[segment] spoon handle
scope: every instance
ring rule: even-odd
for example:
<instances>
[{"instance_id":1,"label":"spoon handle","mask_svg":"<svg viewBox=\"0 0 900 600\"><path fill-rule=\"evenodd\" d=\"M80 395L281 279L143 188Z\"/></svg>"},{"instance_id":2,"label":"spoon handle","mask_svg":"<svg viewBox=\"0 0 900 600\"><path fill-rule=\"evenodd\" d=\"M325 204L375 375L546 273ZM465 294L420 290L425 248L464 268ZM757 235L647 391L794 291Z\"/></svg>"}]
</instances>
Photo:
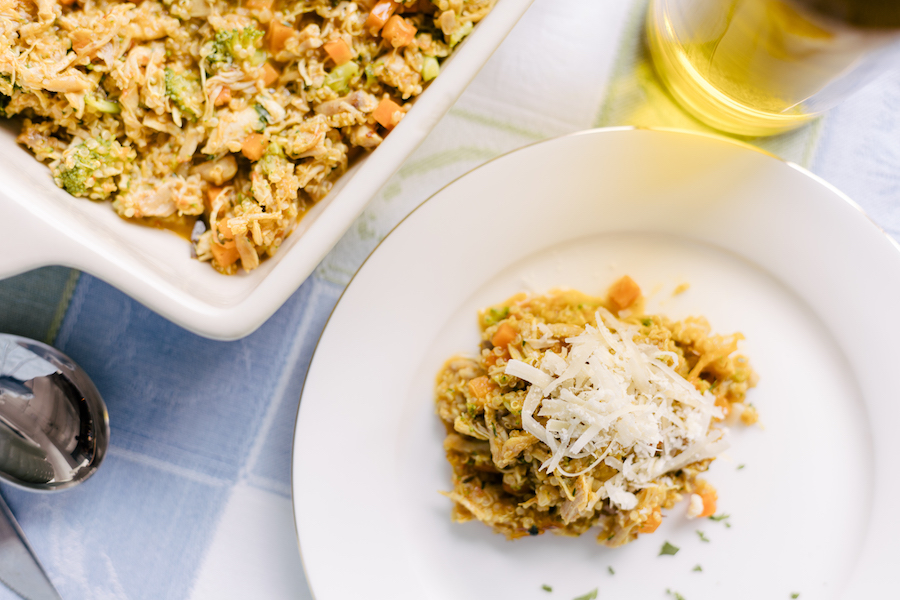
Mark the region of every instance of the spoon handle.
<instances>
[{"instance_id":1,"label":"spoon handle","mask_svg":"<svg viewBox=\"0 0 900 600\"><path fill-rule=\"evenodd\" d=\"M52 481L54 475L52 466L46 458L46 453L42 451L40 447L15 432L0 419L0 471L20 481L38 484Z\"/></svg>"},{"instance_id":2,"label":"spoon handle","mask_svg":"<svg viewBox=\"0 0 900 600\"><path fill-rule=\"evenodd\" d=\"M33 551L5 501L0 495L0 581L25 600L61 600L60 596L37 559Z\"/></svg>"}]
</instances>

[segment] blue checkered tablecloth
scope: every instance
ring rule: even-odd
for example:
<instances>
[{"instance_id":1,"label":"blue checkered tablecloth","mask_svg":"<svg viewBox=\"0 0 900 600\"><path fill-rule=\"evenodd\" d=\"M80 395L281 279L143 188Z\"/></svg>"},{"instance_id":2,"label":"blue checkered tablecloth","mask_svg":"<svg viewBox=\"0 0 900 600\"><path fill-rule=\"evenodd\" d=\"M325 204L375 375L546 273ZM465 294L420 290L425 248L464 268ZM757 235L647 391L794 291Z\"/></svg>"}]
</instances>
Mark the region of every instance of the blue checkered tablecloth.
<instances>
[{"instance_id":1,"label":"blue checkered tablecloth","mask_svg":"<svg viewBox=\"0 0 900 600\"><path fill-rule=\"evenodd\" d=\"M0 486L55 585L66 599L257 598L311 598L302 570L290 505L291 438L303 379L319 335L344 286L368 254L401 218L443 185L489 159L535 141L592 127L629 124L705 129L674 105L655 79L640 39L646 1L538 0L452 110L380 193L308 280L262 329L237 342L210 342L173 325L98 279L62 268L43 269L0 282L0 330L49 341L76 360L90 374L109 405L112 447L101 470L82 486L64 493L38 495ZM888 73L823 118L793 133L752 143L806 167L851 196L890 236L900 236L900 72ZM15 597L0 588L0 600Z\"/></svg>"}]
</instances>

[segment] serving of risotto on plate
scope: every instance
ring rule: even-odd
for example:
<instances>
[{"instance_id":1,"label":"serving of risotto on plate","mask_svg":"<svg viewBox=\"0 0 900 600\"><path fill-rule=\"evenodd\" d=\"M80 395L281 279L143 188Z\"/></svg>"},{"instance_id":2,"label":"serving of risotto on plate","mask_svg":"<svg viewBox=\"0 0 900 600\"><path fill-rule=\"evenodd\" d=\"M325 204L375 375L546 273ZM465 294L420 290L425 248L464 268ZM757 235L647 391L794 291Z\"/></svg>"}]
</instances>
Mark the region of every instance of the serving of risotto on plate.
<instances>
[{"instance_id":1,"label":"serving of risotto on plate","mask_svg":"<svg viewBox=\"0 0 900 600\"><path fill-rule=\"evenodd\" d=\"M756 423L757 412L744 398L757 379L746 358L737 352L741 334L716 335L702 316L674 322L663 316L645 314L640 287L627 276L614 283L604 299L572 291L554 291L545 295L519 295L479 313L482 344L478 355L451 357L436 377L436 410L446 427L445 452L453 471L452 490L444 494L454 502L452 516L455 521L479 520L511 539L546 532L577 536L597 526L599 542L617 547L659 527L664 511L687 497L687 517L711 516L716 510L716 489L698 477L726 447L724 422Z\"/></svg>"},{"instance_id":2,"label":"serving of risotto on plate","mask_svg":"<svg viewBox=\"0 0 900 600\"><path fill-rule=\"evenodd\" d=\"M191 239L194 255L226 274L257 268L260 260L275 253L311 205L324 197L354 158L377 147L409 109L409 101L440 73L441 63L492 8L495 0L133 0L0 0L0 113L20 120L18 141L49 166L54 182L74 196L109 201L122 218L174 230Z\"/></svg>"}]
</instances>

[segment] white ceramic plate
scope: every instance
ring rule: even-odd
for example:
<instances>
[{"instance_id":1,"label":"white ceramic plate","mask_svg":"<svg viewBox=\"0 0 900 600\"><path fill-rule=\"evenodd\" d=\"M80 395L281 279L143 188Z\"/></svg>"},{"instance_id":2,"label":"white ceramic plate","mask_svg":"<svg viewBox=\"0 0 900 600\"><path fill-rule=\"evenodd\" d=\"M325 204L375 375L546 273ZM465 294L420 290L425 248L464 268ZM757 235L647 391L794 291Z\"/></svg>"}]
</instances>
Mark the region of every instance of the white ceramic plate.
<instances>
[{"instance_id":1,"label":"white ceramic plate","mask_svg":"<svg viewBox=\"0 0 900 600\"><path fill-rule=\"evenodd\" d=\"M72 197L55 186L46 168L15 142L14 132L0 129L0 222L5 226L0 241L0 279L38 267L56 265L75 267L103 279L165 317L198 334L217 339L235 339L249 334L271 316L309 275L381 187L439 121L527 9L532 0L502 0L442 66L442 73L423 93L403 121L376 151L345 174L329 195L306 215L276 255L252 272L225 278L206 265L190 258L190 245L171 233L133 225L119 218L107 203L96 203Z\"/></svg>"},{"instance_id":2,"label":"white ceramic plate","mask_svg":"<svg viewBox=\"0 0 900 600\"><path fill-rule=\"evenodd\" d=\"M354 278L335 309L316 350L304 388L295 435L293 461L293 500L300 544L309 583L318 600L364 596L374 599L569 599L599 587L599 598L666 598L667 588L689 600L758 598L884 598L900 558L900 517L894 507L900 450L892 440L900 415L895 382L900 350L893 337L900 329L900 255L896 246L845 196L796 166L729 140L669 131L614 129L593 131L541 143L499 158L449 185L417 209L385 239ZM719 510L730 514L731 528L709 520L687 521L685 503L671 510L658 531L620 549L606 549L589 536L576 539L548 535L509 542L478 522L450 523L451 502L437 493L450 487L450 471L442 452L443 427L433 410L433 379L445 359L455 353L474 352L479 341L475 311L518 292L570 287L597 295L622 274L631 274L649 297L649 310L677 318L705 314L717 332L744 332L744 350L762 379L749 396L760 412L762 427L732 429L730 451L714 463L707 478L719 489ZM682 548L675 556L658 556L664 540ZM680 283L690 283L688 292L672 296Z\"/></svg>"}]
</instances>

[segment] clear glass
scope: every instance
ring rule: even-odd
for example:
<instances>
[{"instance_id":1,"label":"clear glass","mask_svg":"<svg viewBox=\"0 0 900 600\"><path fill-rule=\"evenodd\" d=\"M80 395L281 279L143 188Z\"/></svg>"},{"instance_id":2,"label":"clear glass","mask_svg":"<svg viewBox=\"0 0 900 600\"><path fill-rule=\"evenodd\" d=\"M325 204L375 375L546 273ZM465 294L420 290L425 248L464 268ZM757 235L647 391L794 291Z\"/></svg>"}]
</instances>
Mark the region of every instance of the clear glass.
<instances>
[{"instance_id":1,"label":"clear glass","mask_svg":"<svg viewBox=\"0 0 900 600\"><path fill-rule=\"evenodd\" d=\"M900 3L877 0L671 0L652 0L647 19L647 37L655 68L672 95L697 118L715 128L744 136L772 135L798 127L828 109L885 70L900 63Z\"/></svg>"}]
</instances>

